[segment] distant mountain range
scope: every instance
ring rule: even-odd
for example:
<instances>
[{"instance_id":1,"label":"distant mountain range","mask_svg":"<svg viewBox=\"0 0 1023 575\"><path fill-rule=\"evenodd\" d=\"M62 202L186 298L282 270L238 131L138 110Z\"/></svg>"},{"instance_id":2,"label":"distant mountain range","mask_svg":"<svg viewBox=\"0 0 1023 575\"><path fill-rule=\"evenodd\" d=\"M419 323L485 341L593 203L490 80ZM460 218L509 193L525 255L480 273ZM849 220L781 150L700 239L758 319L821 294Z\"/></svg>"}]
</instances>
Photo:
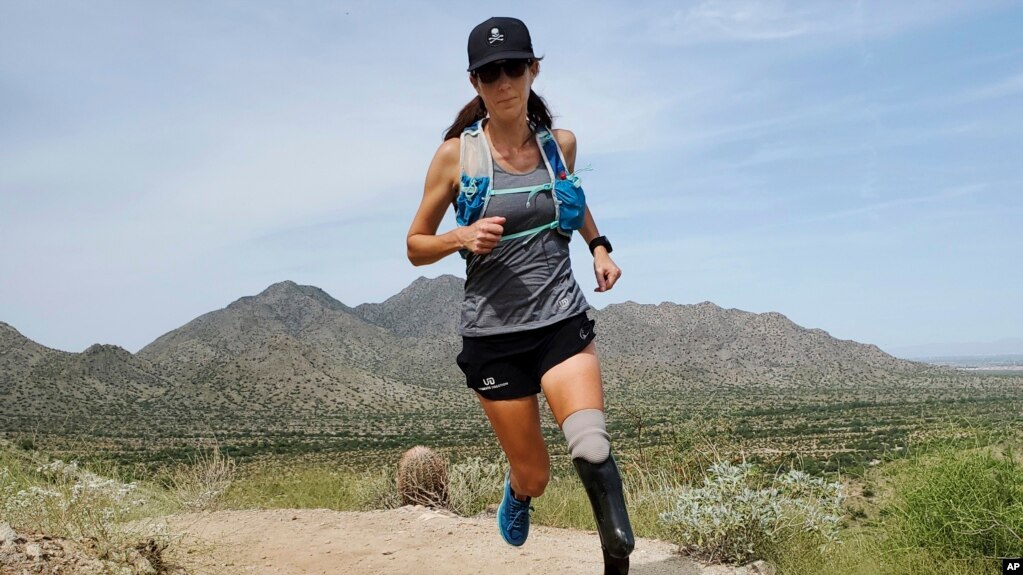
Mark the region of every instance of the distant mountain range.
<instances>
[{"instance_id":1,"label":"distant mountain range","mask_svg":"<svg viewBox=\"0 0 1023 575\"><path fill-rule=\"evenodd\" d=\"M319 288L284 281L199 317L162 336L134 354L114 345L93 345L80 354L49 349L22 336L13 326L0 322L0 431L56 426L99 433L160 427L186 431L195 426L251 432L286 431L298 420L331 422L333 428L353 417L386 418L409 413L438 414L467 403L463 377L453 361L461 346L455 332L464 281L452 275L419 279L385 302L348 307ZM758 314L719 307L711 303L650 305L626 302L590 312L596 320L602 367L610 393L679 397L678 390L721 387L812 388L859 388L890 380L890 376L935 373L938 368L895 358L872 345L835 339L822 330L801 328L779 313Z\"/></svg>"}]
</instances>

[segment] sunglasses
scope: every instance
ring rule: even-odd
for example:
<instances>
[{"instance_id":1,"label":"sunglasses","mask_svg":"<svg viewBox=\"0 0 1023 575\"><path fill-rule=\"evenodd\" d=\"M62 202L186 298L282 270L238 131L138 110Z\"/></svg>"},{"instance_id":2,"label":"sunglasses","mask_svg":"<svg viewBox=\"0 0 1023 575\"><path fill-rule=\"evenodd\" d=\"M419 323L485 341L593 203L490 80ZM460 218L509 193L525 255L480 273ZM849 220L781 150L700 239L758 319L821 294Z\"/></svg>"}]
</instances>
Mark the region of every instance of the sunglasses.
<instances>
[{"instance_id":1,"label":"sunglasses","mask_svg":"<svg viewBox=\"0 0 1023 575\"><path fill-rule=\"evenodd\" d=\"M481 82L487 84L494 82L499 79L502 69L508 78L519 78L524 74L527 67L532 64L533 59L511 59L487 64L477 69L473 72L477 79Z\"/></svg>"}]
</instances>

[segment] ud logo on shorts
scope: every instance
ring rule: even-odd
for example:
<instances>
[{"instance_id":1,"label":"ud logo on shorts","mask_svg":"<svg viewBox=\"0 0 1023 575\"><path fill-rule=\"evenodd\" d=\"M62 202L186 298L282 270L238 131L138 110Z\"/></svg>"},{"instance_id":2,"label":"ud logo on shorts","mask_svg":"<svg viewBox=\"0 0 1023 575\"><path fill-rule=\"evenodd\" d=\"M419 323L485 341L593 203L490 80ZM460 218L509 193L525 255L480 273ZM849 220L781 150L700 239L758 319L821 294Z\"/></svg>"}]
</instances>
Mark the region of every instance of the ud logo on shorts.
<instances>
[{"instance_id":1,"label":"ud logo on shorts","mask_svg":"<svg viewBox=\"0 0 1023 575\"><path fill-rule=\"evenodd\" d=\"M478 389L483 390L491 390L507 386L509 382L496 383L496 379L492 377L488 377L482 379L483 385Z\"/></svg>"}]
</instances>

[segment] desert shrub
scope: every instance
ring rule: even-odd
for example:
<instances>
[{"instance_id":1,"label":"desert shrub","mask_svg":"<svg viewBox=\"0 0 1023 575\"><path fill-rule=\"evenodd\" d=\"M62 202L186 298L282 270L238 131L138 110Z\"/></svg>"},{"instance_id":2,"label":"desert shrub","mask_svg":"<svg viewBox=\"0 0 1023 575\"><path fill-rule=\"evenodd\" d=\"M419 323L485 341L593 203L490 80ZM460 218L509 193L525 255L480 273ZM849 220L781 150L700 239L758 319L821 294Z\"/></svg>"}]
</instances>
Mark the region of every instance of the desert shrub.
<instances>
[{"instance_id":1,"label":"desert shrub","mask_svg":"<svg viewBox=\"0 0 1023 575\"><path fill-rule=\"evenodd\" d=\"M895 485L895 495L883 509L883 525L894 548L909 550L927 550L941 557L962 560L1016 556L1023 550L1023 466L1013 456L1012 451L993 448L962 450L949 448L936 450L916 458L899 471L891 480Z\"/></svg>"},{"instance_id":2,"label":"desert shrub","mask_svg":"<svg viewBox=\"0 0 1023 575\"><path fill-rule=\"evenodd\" d=\"M474 515L486 509L487 505L500 500L503 483L503 472L500 465L475 456L451 467L449 475L449 508L456 513L463 516Z\"/></svg>"},{"instance_id":3,"label":"desert shrub","mask_svg":"<svg viewBox=\"0 0 1023 575\"><path fill-rule=\"evenodd\" d=\"M223 454L217 445L207 449L199 449L192 458L189 465L179 467L172 477L171 486L175 499L180 506L189 511L213 511L220 508L226 492L236 477L236 467L233 459Z\"/></svg>"},{"instance_id":4,"label":"desert shrub","mask_svg":"<svg viewBox=\"0 0 1023 575\"><path fill-rule=\"evenodd\" d=\"M13 493L10 486L0 489L9 494L5 499L4 510L12 522L26 528L66 537L80 538L84 537L109 538L111 526L130 517L134 508L146 504L145 498L138 495L136 483L122 483L114 479L101 477L79 467L77 462L65 463L59 459L37 467L34 471L43 478L41 484L30 485Z\"/></svg>"},{"instance_id":5,"label":"desert shrub","mask_svg":"<svg viewBox=\"0 0 1023 575\"><path fill-rule=\"evenodd\" d=\"M446 460L436 452L424 446L417 446L408 450L399 461L396 480L397 490L403 505L422 505L434 507L446 507L448 503L448 480Z\"/></svg>"},{"instance_id":6,"label":"desert shrub","mask_svg":"<svg viewBox=\"0 0 1023 575\"><path fill-rule=\"evenodd\" d=\"M777 545L798 533L809 535L822 549L837 542L843 497L841 485L794 470L766 479L753 464L720 461L708 469L700 486L679 488L673 509L661 514L661 521L667 524L677 543L691 555L711 561L743 562L766 556L772 546Z\"/></svg>"},{"instance_id":7,"label":"desert shrub","mask_svg":"<svg viewBox=\"0 0 1023 575\"><path fill-rule=\"evenodd\" d=\"M393 473L393 469L381 468L373 472L360 473L357 480L352 482L349 490L349 494L355 509L369 510L380 509L393 509L402 505L400 495L395 491L396 479Z\"/></svg>"},{"instance_id":8,"label":"desert shrub","mask_svg":"<svg viewBox=\"0 0 1023 575\"><path fill-rule=\"evenodd\" d=\"M886 464L871 472L871 482L875 480L880 518L852 529L843 536L845 544L824 556L798 540L791 540L771 549L768 557L785 575L816 575L822 573L847 573L853 575L996 575L1001 572L999 555L1018 555L1023 546L1023 482L1019 460L1003 448L982 444L983 440L965 443L942 442L919 449L906 458Z\"/></svg>"},{"instance_id":9,"label":"desert shrub","mask_svg":"<svg viewBox=\"0 0 1023 575\"><path fill-rule=\"evenodd\" d=\"M128 562L141 538L159 552L168 545L169 538L164 525L153 522L137 520L146 514L142 508L148 505L149 499L135 482L125 483L113 478L103 477L83 468L76 462L67 463L60 460L54 460L26 468L22 460L19 465L0 465L0 515L18 531L42 532L50 536L93 541L98 557ZM125 526L130 520L136 520L130 529Z\"/></svg>"},{"instance_id":10,"label":"desert shrub","mask_svg":"<svg viewBox=\"0 0 1023 575\"><path fill-rule=\"evenodd\" d=\"M705 475L705 470L719 461L728 458L728 454L739 452L743 449L732 432L733 421L723 418L701 419L677 422L672 426L670 439L663 444L660 449L654 448L652 454L642 467L659 472L665 469L671 469L671 482L680 485L691 485L699 483Z\"/></svg>"}]
</instances>

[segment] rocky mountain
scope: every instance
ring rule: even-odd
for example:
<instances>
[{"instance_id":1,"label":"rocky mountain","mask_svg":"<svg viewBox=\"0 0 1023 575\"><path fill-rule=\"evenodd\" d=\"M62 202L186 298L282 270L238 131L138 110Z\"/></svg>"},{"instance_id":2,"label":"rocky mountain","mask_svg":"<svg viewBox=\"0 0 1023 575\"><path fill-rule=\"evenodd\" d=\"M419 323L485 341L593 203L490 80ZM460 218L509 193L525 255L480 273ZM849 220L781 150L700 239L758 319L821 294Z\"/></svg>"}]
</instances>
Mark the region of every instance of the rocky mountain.
<instances>
[{"instance_id":1,"label":"rocky mountain","mask_svg":"<svg viewBox=\"0 0 1023 575\"><path fill-rule=\"evenodd\" d=\"M773 312L759 314L733 309L724 309L709 302L692 305L665 303L655 305L628 302L610 305L595 314L604 371L626 382L644 378L649 384L687 381L692 385L714 385L727 381L778 387L798 387L826 380L834 386L862 386L892 374L917 374L934 371L932 367L891 357L875 346L833 338L824 330L802 328L781 314Z\"/></svg>"},{"instance_id":2,"label":"rocky mountain","mask_svg":"<svg viewBox=\"0 0 1023 575\"><path fill-rule=\"evenodd\" d=\"M197 420L215 428L230 420L251 430L286 429L295 421L332 420L334 427L352 418L416 412L440 416L455 405L466 406L463 376L453 362L461 343L455 332L464 282L451 275L433 279L420 278L385 302L349 307L318 288L284 281L199 317L153 341L135 355L117 346L95 345L78 354L49 349L27 339L7 324L0 323L0 427L18 429L39 421L94 422L134 417L144 425ZM779 313L758 314L719 307L711 303L650 305L626 302L590 312L597 321L598 342L609 393L635 393L669 400L678 389L724 386L785 388L862 387L889 380L892 374L920 374L934 368L897 359L872 346L833 338L822 330L801 328Z\"/></svg>"},{"instance_id":3,"label":"rocky mountain","mask_svg":"<svg viewBox=\"0 0 1023 575\"><path fill-rule=\"evenodd\" d=\"M8 324L0 322L0 429L30 429L44 421L51 423L57 419L71 427L101 427L104 421L137 415L143 411L145 402L163 396L174 384L160 376L150 363L117 346L96 344L81 353L71 353L48 348L29 340Z\"/></svg>"},{"instance_id":4,"label":"rocky mountain","mask_svg":"<svg viewBox=\"0 0 1023 575\"><path fill-rule=\"evenodd\" d=\"M360 318L355 311L317 288L286 281L272 285L258 295L241 298L221 310L210 312L167 334L140 350L137 355L154 365L159 372L179 383L172 395L181 401L213 405L226 409L243 405L256 412L291 413L335 412L346 409L361 409L384 412L436 407L445 397L436 394L437 380L419 377L430 370L408 371L421 347L430 348L428 342L401 342L398 334Z\"/></svg>"},{"instance_id":5,"label":"rocky mountain","mask_svg":"<svg viewBox=\"0 0 1023 575\"><path fill-rule=\"evenodd\" d=\"M459 311L463 297L464 280L450 275L444 275L435 279L419 278L399 293L380 304L363 304L353 309L354 313L369 323L382 327L401 337L435 337L457 339L456 332L459 319Z\"/></svg>"}]
</instances>

